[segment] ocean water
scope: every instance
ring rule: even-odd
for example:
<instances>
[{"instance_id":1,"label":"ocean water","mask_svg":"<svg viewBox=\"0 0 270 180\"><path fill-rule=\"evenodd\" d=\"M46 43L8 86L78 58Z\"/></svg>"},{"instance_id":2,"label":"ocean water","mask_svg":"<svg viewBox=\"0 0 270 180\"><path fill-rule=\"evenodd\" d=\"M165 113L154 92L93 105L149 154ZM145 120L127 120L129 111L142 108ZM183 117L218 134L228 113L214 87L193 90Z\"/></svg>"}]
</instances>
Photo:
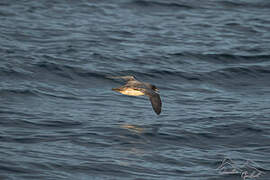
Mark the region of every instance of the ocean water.
<instances>
[{"instance_id":1,"label":"ocean water","mask_svg":"<svg viewBox=\"0 0 270 180\"><path fill-rule=\"evenodd\" d=\"M117 0L90 0L65 1L3 0L0 3L0 150L0 179L76 179L80 180L97 179L118 179L237 180L245 179L243 174L255 176L255 171L262 174L250 179L270 180L270 13L270 2L266 0L209 0L205 1L189 0ZM163 106L160 116L155 114L147 97L131 97L116 93L110 89L124 85L123 81L107 77L107 76L135 75L138 80L154 84L159 88ZM234 173L227 174L223 171L225 166ZM230 163L222 164L223 159L230 159ZM248 167L244 165L248 160L252 164Z\"/></svg>"}]
</instances>

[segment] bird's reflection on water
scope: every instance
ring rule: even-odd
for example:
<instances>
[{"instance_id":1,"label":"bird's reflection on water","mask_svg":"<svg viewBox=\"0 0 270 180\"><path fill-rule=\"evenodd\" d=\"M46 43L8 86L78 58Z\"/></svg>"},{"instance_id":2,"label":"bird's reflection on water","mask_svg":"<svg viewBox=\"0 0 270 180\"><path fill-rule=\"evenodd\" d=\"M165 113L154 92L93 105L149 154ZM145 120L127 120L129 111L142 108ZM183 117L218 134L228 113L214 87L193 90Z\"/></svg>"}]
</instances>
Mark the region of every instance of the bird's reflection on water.
<instances>
[{"instance_id":1,"label":"bird's reflection on water","mask_svg":"<svg viewBox=\"0 0 270 180\"><path fill-rule=\"evenodd\" d=\"M123 146L120 148L124 155L126 153L133 157L140 157L151 154L152 153L153 137L157 135L160 129L161 125L159 124L144 125L126 124L121 124L120 127L121 129L126 130L126 132L120 136L122 142L125 142L124 147ZM125 165L130 164L125 161L125 160L121 159L121 165ZM139 158L138 161L140 161Z\"/></svg>"},{"instance_id":2,"label":"bird's reflection on water","mask_svg":"<svg viewBox=\"0 0 270 180\"><path fill-rule=\"evenodd\" d=\"M138 134L147 134L156 135L158 132L161 126L160 124L153 125L147 126L132 125L130 124L124 124L120 126L121 128L126 129L132 132L134 132Z\"/></svg>"},{"instance_id":3,"label":"bird's reflection on water","mask_svg":"<svg viewBox=\"0 0 270 180\"><path fill-rule=\"evenodd\" d=\"M126 129L132 132L135 132L140 134L144 132L145 129L141 127L139 127L135 125L123 124L125 125L121 125L121 129L122 128Z\"/></svg>"}]
</instances>

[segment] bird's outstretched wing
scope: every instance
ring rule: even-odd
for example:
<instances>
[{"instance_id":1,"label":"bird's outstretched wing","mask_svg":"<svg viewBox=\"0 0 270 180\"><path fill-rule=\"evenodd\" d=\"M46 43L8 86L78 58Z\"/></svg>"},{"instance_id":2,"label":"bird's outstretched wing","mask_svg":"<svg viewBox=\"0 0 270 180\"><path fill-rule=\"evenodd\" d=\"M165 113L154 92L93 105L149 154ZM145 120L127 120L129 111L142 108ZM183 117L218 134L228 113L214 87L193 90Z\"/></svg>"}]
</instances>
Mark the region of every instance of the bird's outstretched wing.
<instances>
[{"instance_id":1,"label":"bird's outstretched wing","mask_svg":"<svg viewBox=\"0 0 270 180\"><path fill-rule=\"evenodd\" d=\"M117 79L123 79L127 81L131 81L135 80L135 77L133 76L108 76L108 78Z\"/></svg>"},{"instance_id":2,"label":"bird's outstretched wing","mask_svg":"<svg viewBox=\"0 0 270 180\"><path fill-rule=\"evenodd\" d=\"M142 83L136 80L134 76L112 76L109 78L118 79L124 79L126 82L127 83L123 86L128 86L128 87L130 86L143 87Z\"/></svg>"},{"instance_id":3,"label":"bird's outstretched wing","mask_svg":"<svg viewBox=\"0 0 270 180\"><path fill-rule=\"evenodd\" d=\"M158 113L158 116L161 112L162 103L160 98L159 94L155 93L152 93L149 97L153 108L157 115Z\"/></svg>"}]
</instances>

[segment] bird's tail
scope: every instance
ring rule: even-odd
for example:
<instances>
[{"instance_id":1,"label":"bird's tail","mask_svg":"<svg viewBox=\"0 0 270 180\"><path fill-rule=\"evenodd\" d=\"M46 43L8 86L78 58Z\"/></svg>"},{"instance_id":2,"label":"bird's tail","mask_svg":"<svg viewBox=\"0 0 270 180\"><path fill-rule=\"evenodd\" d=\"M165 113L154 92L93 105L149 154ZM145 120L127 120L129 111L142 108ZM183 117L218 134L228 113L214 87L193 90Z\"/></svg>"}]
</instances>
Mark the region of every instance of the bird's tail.
<instances>
[{"instance_id":1,"label":"bird's tail","mask_svg":"<svg viewBox=\"0 0 270 180\"><path fill-rule=\"evenodd\" d=\"M120 90L120 88L112 88L113 91L115 91L119 92Z\"/></svg>"}]
</instances>

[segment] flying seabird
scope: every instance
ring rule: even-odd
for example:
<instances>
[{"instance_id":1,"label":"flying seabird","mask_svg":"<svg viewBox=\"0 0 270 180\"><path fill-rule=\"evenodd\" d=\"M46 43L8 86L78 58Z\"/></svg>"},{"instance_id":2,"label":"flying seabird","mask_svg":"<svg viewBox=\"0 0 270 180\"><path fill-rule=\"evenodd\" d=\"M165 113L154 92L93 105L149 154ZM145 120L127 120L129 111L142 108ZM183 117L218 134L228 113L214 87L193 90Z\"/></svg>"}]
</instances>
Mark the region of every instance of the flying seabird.
<instances>
[{"instance_id":1,"label":"flying seabird","mask_svg":"<svg viewBox=\"0 0 270 180\"><path fill-rule=\"evenodd\" d=\"M159 94L158 89L154 85L136 80L134 76L115 76L111 78L119 78L127 80L127 83L124 85L118 88L112 88L113 91L119 92L125 95L134 96L140 96L145 95L149 97L153 108L157 115L158 113L158 116L161 112L161 108L162 104Z\"/></svg>"}]
</instances>

